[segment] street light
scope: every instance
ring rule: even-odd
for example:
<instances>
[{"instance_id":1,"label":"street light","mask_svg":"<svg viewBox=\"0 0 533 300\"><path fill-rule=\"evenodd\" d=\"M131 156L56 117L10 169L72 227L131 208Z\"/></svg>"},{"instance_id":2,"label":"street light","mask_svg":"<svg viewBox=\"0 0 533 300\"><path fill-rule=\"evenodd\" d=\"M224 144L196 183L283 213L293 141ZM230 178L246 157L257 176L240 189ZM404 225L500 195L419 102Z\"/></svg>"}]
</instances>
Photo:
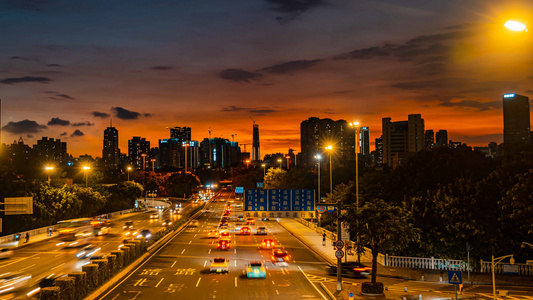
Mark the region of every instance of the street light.
<instances>
[{"instance_id":1,"label":"street light","mask_svg":"<svg viewBox=\"0 0 533 300\"><path fill-rule=\"evenodd\" d=\"M280 170L282 167L282 159L280 158L281 159L277 159L277 160L280 164Z\"/></svg>"},{"instance_id":2,"label":"street light","mask_svg":"<svg viewBox=\"0 0 533 300\"><path fill-rule=\"evenodd\" d=\"M128 166L127 169L128 183L130 180L130 172L132 169L132 167L130 166Z\"/></svg>"},{"instance_id":3,"label":"street light","mask_svg":"<svg viewBox=\"0 0 533 300\"><path fill-rule=\"evenodd\" d=\"M48 183L49 185L51 180L50 177L50 172L53 171L54 167L52 166L46 166L45 169L48 175Z\"/></svg>"},{"instance_id":4,"label":"street light","mask_svg":"<svg viewBox=\"0 0 533 300\"><path fill-rule=\"evenodd\" d=\"M266 163L265 165L264 163L260 165L263 167L264 171L264 177L266 176ZM264 182L264 178L263 179Z\"/></svg>"},{"instance_id":5,"label":"street light","mask_svg":"<svg viewBox=\"0 0 533 300\"><path fill-rule=\"evenodd\" d=\"M337 291L342 291L342 258L338 256L337 261ZM330 144L328 146L324 148L327 150L329 154L330 164L330 195L332 199L333 197L332 182L332 157L331 152L333 148ZM340 214L340 203L337 203L336 207L337 211L337 240L340 240L341 236Z\"/></svg>"},{"instance_id":6,"label":"street light","mask_svg":"<svg viewBox=\"0 0 533 300\"><path fill-rule=\"evenodd\" d=\"M522 31L527 32L527 26L521 22L510 20L511 21L507 21L504 25L507 29L520 32Z\"/></svg>"},{"instance_id":7,"label":"street light","mask_svg":"<svg viewBox=\"0 0 533 300\"><path fill-rule=\"evenodd\" d=\"M250 160L246 160L245 162L247 167L246 167L248 170L249 166Z\"/></svg>"},{"instance_id":8,"label":"street light","mask_svg":"<svg viewBox=\"0 0 533 300\"><path fill-rule=\"evenodd\" d=\"M154 158L150 159L151 165L152 163L152 172L155 172L154 168L155 170L155 164L156 160L157 159Z\"/></svg>"},{"instance_id":9,"label":"street light","mask_svg":"<svg viewBox=\"0 0 533 300\"><path fill-rule=\"evenodd\" d=\"M143 153L141 154L142 158L142 170L145 171L145 159L147 155L146 153Z\"/></svg>"},{"instance_id":10,"label":"street light","mask_svg":"<svg viewBox=\"0 0 533 300\"><path fill-rule=\"evenodd\" d=\"M532 250L533 248L533 244L528 243L526 242L522 242L521 247L522 248L526 248L524 247L529 246Z\"/></svg>"},{"instance_id":11,"label":"street light","mask_svg":"<svg viewBox=\"0 0 533 300\"><path fill-rule=\"evenodd\" d=\"M495 259L493 254L492 257L492 262L491 266L492 272L493 292L493 299L495 300L497 299L496 295L495 280L495 266L499 263L504 259L508 257L512 257L510 259L510 264L513 265L515 261L513 255L509 255L503 256L496 258ZM496 259L496 264L495 262Z\"/></svg>"},{"instance_id":12,"label":"street light","mask_svg":"<svg viewBox=\"0 0 533 300\"><path fill-rule=\"evenodd\" d=\"M83 170L84 170L85 174L86 188L88 185L88 173L91 168L90 166L83 166Z\"/></svg>"},{"instance_id":13,"label":"street light","mask_svg":"<svg viewBox=\"0 0 533 300\"><path fill-rule=\"evenodd\" d=\"M356 174L356 212L359 213L358 181L358 164L359 136L359 122L350 123L350 127L354 127L355 137L355 154ZM356 243L357 261L360 262L361 255L359 251L360 237L359 232L357 232ZM360 220L356 219L357 226L358 228L358 221Z\"/></svg>"},{"instance_id":14,"label":"street light","mask_svg":"<svg viewBox=\"0 0 533 300\"><path fill-rule=\"evenodd\" d=\"M317 159L318 171L318 182L317 186L318 194L318 203L322 202L321 201L320 194L320 173L321 157L322 159L321 155L317 154L315 157L316 161ZM318 214L318 227L320 227L320 214Z\"/></svg>"}]
</instances>

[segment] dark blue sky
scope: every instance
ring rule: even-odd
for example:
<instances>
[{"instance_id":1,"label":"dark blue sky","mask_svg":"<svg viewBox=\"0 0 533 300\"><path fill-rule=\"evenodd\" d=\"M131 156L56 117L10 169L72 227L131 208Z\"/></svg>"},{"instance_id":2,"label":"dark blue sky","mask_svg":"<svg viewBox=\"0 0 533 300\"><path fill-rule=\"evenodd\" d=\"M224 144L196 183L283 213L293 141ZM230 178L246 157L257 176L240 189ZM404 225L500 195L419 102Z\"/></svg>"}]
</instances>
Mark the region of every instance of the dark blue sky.
<instances>
[{"instance_id":1,"label":"dark blue sky","mask_svg":"<svg viewBox=\"0 0 533 300\"><path fill-rule=\"evenodd\" d=\"M386 1L320 0L142 1L0 0L0 97L2 101L2 142L9 143L21 136L31 144L43 136L65 139L70 153L101 156L103 131L111 122L119 129L121 148L125 152L127 140L134 136L147 137L155 146L158 138L168 138L168 126L192 126L193 139L200 140L208 136L209 126L215 136L230 138L230 134L237 133L236 142L251 144L252 116L260 126L263 154L299 148L299 123L312 116L357 121L370 128L372 141L381 134L381 117L391 117L393 121L405 120L410 113L421 113L428 129L448 129L450 139L476 145L502 141L503 123L501 105L502 93L512 92L533 96L533 39L530 33L513 33L502 28L503 23L510 18L530 23L532 19L533 1L457 0L392 0Z\"/></svg>"}]
</instances>

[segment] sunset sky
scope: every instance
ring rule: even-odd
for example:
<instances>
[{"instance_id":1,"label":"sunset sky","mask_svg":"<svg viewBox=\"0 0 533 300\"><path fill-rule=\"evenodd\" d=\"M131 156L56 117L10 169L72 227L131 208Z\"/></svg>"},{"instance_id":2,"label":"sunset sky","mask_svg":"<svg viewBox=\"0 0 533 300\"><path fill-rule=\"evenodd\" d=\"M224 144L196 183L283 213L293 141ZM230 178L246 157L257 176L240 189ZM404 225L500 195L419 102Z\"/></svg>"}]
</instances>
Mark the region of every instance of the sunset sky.
<instances>
[{"instance_id":1,"label":"sunset sky","mask_svg":"<svg viewBox=\"0 0 533 300\"><path fill-rule=\"evenodd\" d=\"M169 138L169 126L191 126L193 141L206 138L211 127L213 137L231 138L236 132L235 140L251 150L252 118L259 124L262 154L300 150L300 122L312 117L359 121L361 125L370 127L371 143L381 135L381 118L390 116L393 121L407 120L407 114L421 113L426 129L447 129L449 139L477 146L503 141L502 95L511 92L533 97L533 32L510 32L502 26L510 18L533 27L533 1L469 0L233 0L114 1L30 0L0 0L0 97L2 101L2 143L11 143L21 137L31 146L42 137L59 138L68 143L68 152L76 156L84 154L101 157L103 131L111 122L119 130L120 150L127 153L127 140L135 136L145 137L156 147L158 139Z\"/></svg>"}]
</instances>

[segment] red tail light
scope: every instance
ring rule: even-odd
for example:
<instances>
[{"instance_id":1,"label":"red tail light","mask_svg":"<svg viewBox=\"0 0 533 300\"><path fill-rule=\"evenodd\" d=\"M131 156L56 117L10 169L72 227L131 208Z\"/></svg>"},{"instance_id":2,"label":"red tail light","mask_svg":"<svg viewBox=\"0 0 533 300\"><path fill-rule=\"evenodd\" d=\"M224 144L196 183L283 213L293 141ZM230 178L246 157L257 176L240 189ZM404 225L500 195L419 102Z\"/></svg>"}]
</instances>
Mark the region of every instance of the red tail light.
<instances>
[{"instance_id":1,"label":"red tail light","mask_svg":"<svg viewBox=\"0 0 533 300\"><path fill-rule=\"evenodd\" d=\"M352 270L360 272L368 271L371 269L368 267L363 267L359 268L355 268Z\"/></svg>"}]
</instances>

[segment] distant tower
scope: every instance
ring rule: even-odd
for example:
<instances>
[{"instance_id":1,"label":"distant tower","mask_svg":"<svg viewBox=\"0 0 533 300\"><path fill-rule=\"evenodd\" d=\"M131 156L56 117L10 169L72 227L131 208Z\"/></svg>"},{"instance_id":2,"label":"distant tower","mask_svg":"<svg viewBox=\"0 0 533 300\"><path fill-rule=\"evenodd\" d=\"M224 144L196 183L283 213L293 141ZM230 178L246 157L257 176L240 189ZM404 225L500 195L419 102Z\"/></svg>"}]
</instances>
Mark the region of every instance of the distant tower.
<instances>
[{"instance_id":1,"label":"distant tower","mask_svg":"<svg viewBox=\"0 0 533 300\"><path fill-rule=\"evenodd\" d=\"M521 143L530 143L530 116L529 99L528 97L512 93L503 95L504 133L504 144Z\"/></svg>"},{"instance_id":2,"label":"distant tower","mask_svg":"<svg viewBox=\"0 0 533 300\"><path fill-rule=\"evenodd\" d=\"M113 127L109 127L104 131L103 150L103 157L104 163L107 168L116 169L118 168L120 156L120 152L118 142L118 130Z\"/></svg>"},{"instance_id":3,"label":"distant tower","mask_svg":"<svg viewBox=\"0 0 533 300\"><path fill-rule=\"evenodd\" d=\"M435 145L438 147L443 146L447 146L448 144L448 135L447 130L440 130L436 133L435 138Z\"/></svg>"},{"instance_id":4,"label":"distant tower","mask_svg":"<svg viewBox=\"0 0 533 300\"><path fill-rule=\"evenodd\" d=\"M258 126L253 120L253 132L252 151L252 161L256 162L261 160L260 155L260 149L259 130Z\"/></svg>"},{"instance_id":5,"label":"distant tower","mask_svg":"<svg viewBox=\"0 0 533 300\"><path fill-rule=\"evenodd\" d=\"M361 127L360 132L359 142L360 146L360 153L364 156L369 155L370 153L369 131L369 127Z\"/></svg>"}]
</instances>

